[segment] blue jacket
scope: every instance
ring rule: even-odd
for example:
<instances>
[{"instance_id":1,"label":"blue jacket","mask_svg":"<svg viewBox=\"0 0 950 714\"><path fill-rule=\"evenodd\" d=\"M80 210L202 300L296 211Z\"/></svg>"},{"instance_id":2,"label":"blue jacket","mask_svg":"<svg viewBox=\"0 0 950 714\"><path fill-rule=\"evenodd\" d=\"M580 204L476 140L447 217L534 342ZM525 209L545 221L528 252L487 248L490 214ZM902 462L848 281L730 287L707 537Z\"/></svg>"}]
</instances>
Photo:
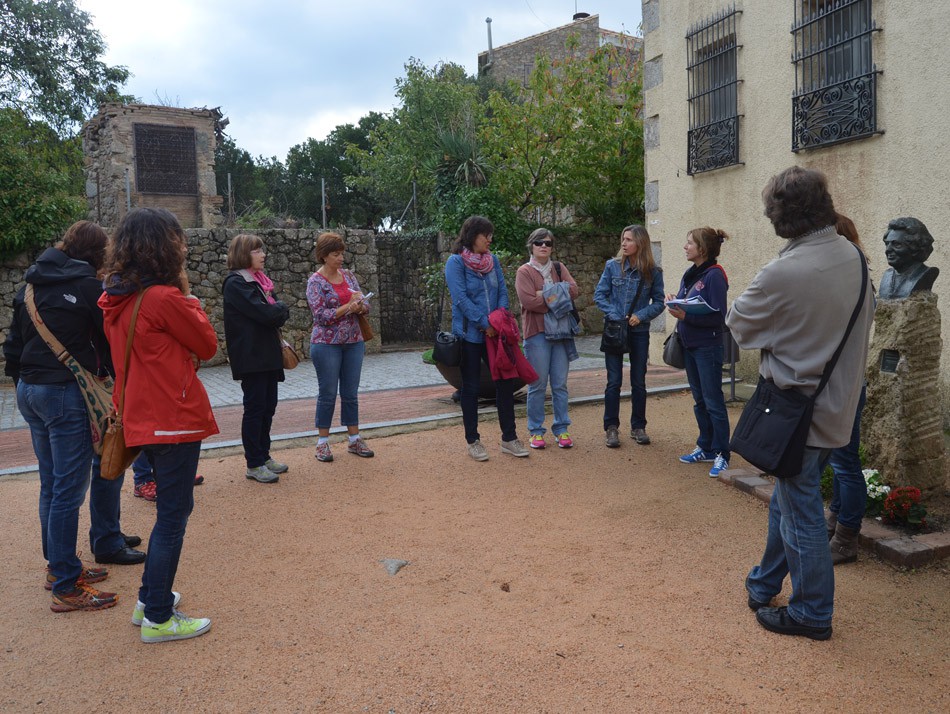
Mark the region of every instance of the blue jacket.
<instances>
[{"instance_id":1,"label":"blue jacket","mask_svg":"<svg viewBox=\"0 0 950 714\"><path fill-rule=\"evenodd\" d=\"M503 273L498 258L493 255L494 269L486 275L481 275L466 267L460 254L453 254L448 258L445 268L446 281L452 304L452 333L468 342L483 343L485 338L484 331L489 327L488 316L495 308L509 308L508 294Z\"/></svg>"},{"instance_id":2,"label":"blue jacket","mask_svg":"<svg viewBox=\"0 0 950 714\"><path fill-rule=\"evenodd\" d=\"M717 264L713 264L687 291L682 280L676 298L684 298L699 295L712 307L717 308L720 312L703 315L686 314L685 319L678 321L677 327L683 346L688 349L711 346L722 344L722 335L725 329L724 320L727 309L726 298L728 283L724 270Z\"/></svg>"},{"instance_id":3,"label":"blue jacket","mask_svg":"<svg viewBox=\"0 0 950 714\"><path fill-rule=\"evenodd\" d=\"M631 302L635 297L641 281L641 274L637 269L625 271L621 275L621 263L616 259L610 259L606 263L603 273L595 289L594 302L604 314L606 320L621 320L625 318ZM664 287L662 271L655 267L652 272L652 283L643 287L633 313L640 319L640 324L630 329L634 332L648 331L652 320L662 313L665 308L664 301Z\"/></svg>"}]
</instances>

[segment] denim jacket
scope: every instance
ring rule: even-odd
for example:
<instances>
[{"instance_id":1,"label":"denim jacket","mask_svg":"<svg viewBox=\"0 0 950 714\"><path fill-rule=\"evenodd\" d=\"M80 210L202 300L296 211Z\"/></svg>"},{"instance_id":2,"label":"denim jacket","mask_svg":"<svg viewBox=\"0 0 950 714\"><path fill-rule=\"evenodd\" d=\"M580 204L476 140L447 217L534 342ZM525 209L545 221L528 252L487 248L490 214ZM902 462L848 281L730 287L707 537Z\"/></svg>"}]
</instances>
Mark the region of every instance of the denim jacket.
<instances>
[{"instance_id":1,"label":"denim jacket","mask_svg":"<svg viewBox=\"0 0 950 714\"><path fill-rule=\"evenodd\" d=\"M486 275L482 275L466 267L460 254L453 254L448 258L445 268L446 284L452 300L452 333L468 342L483 343L485 338L484 332L489 326L488 316L494 309L510 307L504 276L498 258L493 255L494 269Z\"/></svg>"},{"instance_id":2,"label":"denim jacket","mask_svg":"<svg viewBox=\"0 0 950 714\"><path fill-rule=\"evenodd\" d=\"M595 289L594 302L604 314L606 320L621 320L625 318L631 302L636 295L641 281L641 275L637 269L621 272L621 263L616 259L610 259L606 263L603 273ZM633 313L640 319L640 324L630 329L634 332L648 331L651 320L661 314L665 308L664 301L664 288L662 271L655 267L652 272L652 283L643 287Z\"/></svg>"}]
</instances>

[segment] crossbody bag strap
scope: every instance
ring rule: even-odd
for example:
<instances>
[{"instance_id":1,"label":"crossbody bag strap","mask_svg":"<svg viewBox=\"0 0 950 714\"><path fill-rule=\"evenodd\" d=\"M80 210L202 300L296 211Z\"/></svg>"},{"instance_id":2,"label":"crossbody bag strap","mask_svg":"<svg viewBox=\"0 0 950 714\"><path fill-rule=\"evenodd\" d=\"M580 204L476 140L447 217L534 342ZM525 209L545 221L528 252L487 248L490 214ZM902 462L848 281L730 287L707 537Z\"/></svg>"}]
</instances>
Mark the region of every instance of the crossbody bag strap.
<instances>
[{"instance_id":1,"label":"crossbody bag strap","mask_svg":"<svg viewBox=\"0 0 950 714\"><path fill-rule=\"evenodd\" d=\"M634 297L631 303L626 315L628 320L635 310L635 306L639 299L640 295L641 295L645 280L643 275L641 273L641 279L638 288Z\"/></svg>"},{"instance_id":2,"label":"crossbody bag strap","mask_svg":"<svg viewBox=\"0 0 950 714\"><path fill-rule=\"evenodd\" d=\"M813 400L817 399L818 394L824 389L852 331L864 302L867 287L868 277L868 272L866 260L862 251L855 244L854 248L858 251L862 274L862 283L857 303L853 311L847 328L843 338L831 359L826 365L818 386L812 397Z\"/></svg>"},{"instance_id":3,"label":"crossbody bag strap","mask_svg":"<svg viewBox=\"0 0 950 714\"><path fill-rule=\"evenodd\" d=\"M27 283L25 293L25 298L24 302L28 313L37 331L54 354L59 362L65 363L71 356L65 347L51 332L45 324L38 312L35 303L33 285Z\"/></svg>"},{"instance_id":4,"label":"crossbody bag strap","mask_svg":"<svg viewBox=\"0 0 950 714\"><path fill-rule=\"evenodd\" d=\"M138 313L146 291L148 287L139 292L134 305L131 317L127 338L125 353L122 386L117 413L118 418L121 421L124 408L127 381L131 350L134 338L134 332Z\"/></svg>"}]
</instances>

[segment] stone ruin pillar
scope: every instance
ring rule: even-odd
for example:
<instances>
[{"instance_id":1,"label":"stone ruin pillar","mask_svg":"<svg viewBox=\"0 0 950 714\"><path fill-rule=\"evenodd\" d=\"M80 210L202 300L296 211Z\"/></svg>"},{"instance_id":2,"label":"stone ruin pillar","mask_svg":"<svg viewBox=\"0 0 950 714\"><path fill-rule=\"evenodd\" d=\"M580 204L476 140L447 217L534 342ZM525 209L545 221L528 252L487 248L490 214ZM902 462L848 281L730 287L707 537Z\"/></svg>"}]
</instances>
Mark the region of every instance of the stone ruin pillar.
<instances>
[{"instance_id":1,"label":"stone ruin pillar","mask_svg":"<svg viewBox=\"0 0 950 714\"><path fill-rule=\"evenodd\" d=\"M862 439L866 452L868 466L879 470L884 480L891 486L916 486L925 494L945 487L947 462L944 452L939 386L939 370L942 345L940 316L935 293L922 291L900 300L879 300L876 308L874 333L870 346L867 374L867 403L862 416Z\"/></svg>"}]
</instances>

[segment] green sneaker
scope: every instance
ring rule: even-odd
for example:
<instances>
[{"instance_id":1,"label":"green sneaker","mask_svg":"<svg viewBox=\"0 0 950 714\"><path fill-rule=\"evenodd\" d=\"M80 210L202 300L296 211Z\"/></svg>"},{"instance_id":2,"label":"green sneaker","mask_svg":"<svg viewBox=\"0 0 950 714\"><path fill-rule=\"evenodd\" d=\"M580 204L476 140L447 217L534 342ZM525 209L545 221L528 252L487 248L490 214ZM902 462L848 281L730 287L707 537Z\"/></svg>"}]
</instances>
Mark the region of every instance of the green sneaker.
<instances>
[{"instance_id":1,"label":"green sneaker","mask_svg":"<svg viewBox=\"0 0 950 714\"><path fill-rule=\"evenodd\" d=\"M141 627L141 638L144 643L154 643L194 638L202 635L210 630L211 622L210 618L190 618L177 610L173 610L173 615L167 622L159 624L154 623L146 618L143 619Z\"/></svg>"},{"instance_id":2,"label":"green sneaker","mask_svg":"<svg viewBox=\"0 0 950 714\"><path fill-rule=\"evenodd\" d=\"M134 609L131 619L131 623L136 626L141 626L144 619L144 612L145 604L139 600ZM172 590L173 600L173 608L177 608L181 599L181 593Z\"/></svg>"}]
</instances>

